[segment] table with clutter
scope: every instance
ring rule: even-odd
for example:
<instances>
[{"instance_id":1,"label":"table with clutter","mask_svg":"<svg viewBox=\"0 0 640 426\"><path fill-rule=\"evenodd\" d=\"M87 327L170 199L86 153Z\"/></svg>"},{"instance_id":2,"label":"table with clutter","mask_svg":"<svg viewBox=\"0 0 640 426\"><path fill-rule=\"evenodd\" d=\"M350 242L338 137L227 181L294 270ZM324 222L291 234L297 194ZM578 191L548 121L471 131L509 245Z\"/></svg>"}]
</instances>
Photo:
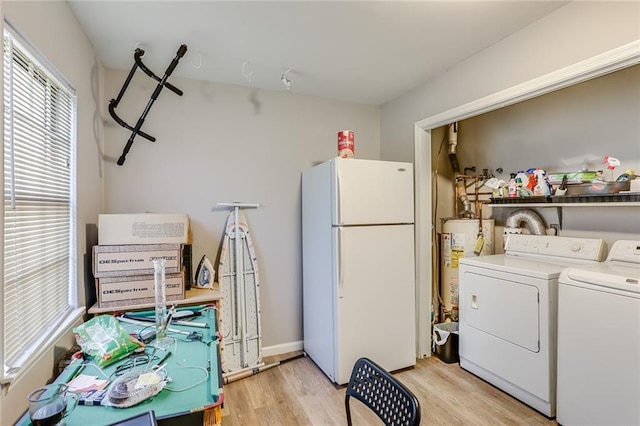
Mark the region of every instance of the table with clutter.
<instances>
[{"instance_id":1,"label":"table with clutter","mask_svg":"<svg viewBox=\"0 0 640 426\"><path fill-rule=\"evenodd\" d=\"M155 339L154 311L131 312L126 315L100 315L73 329L82 351L76 352L68 366L59 375L51 386L66 384L67 412L64 418L65 426L86 425L98 426L116 424L124 420L152 411L158 420L178 418L182 416L202 415L204 425L220 424L223 396L217 313L216 306L185 307L174 310L174 315L181 318L180 311L192 315L167 323L167 338ZM32 425L29 411L16 425ZM86 344L88 340L98 343L93 346ZM107 354L105 347L116 348ZM132 342L121 343L128 338ZM107 360L111 356L118 361Z\"/></svg>"}]
</instances>

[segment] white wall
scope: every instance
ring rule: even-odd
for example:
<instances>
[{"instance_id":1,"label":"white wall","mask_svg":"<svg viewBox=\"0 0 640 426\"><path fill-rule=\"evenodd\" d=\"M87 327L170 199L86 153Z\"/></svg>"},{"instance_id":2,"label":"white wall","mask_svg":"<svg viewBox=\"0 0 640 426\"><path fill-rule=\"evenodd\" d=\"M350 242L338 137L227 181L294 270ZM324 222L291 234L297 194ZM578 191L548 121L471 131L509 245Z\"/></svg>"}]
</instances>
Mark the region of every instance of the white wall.
<instances>
[{"instance_id":1,"label":"white wall","mask_svg":"<svg viewBox=\"0 0 640 426\"><path fill-rule=\"evenodd\" d=\"M98 214L102 209L103 198L100 155L99 150L102 123L99 117L100 66L96 59L91 45L66 2L56 1L29 2L15 1L2 1L2 13L60 72L76 90L78 118L77 138L78 175L77 179L78 207L77 225L78 265L77 278L80 285L79 297L80 303L84 303L84 269L82 261L85 251L85 228L87 223L96 223ZM0 424L12 424L27 408L26 397L29 392L45 383L54 372L54 363L73 343L73 338L70 334L65 336L57 343L60 347L45 354L35 369L9 386L3 386L0 395Z\"/></svg>"},{"instance_id":2,"label":"white wall","mask_svg":"<svg viewBox=\"0 0 640 426\"><path fill-rule=\"evenodd\" d=\"M258 258L262 316L263 348L276 353L301 347L302 336L301 205L301 172L319 162L323 162L337 155L337 131L344 129L355 130L355 154L357 158L380 159L378 108L298 95L292 92L253 91L248 88L171 78L171 83L183 91L185 96L180 97L164 89L149 111L143 130L157 138L155 144L137 136L123 166L114 164L131 133L109 121L106 131L106 155L112 159L105 164L106 186L105 185L106 213L162 212L185 213L190 215L193 233L194 269L203 253L213 261L218 253L227 213L210 211L217 203L239 201L264 205L261 209L245 211ZM145 107L157 83L138 71L117 109L118 115L133 125ZM116 97L127 75L125 71L107 70L105 94L108 99ZM174 58L176 46L170 46L167 52L167 62ZM192 66L187 60L177 66Z\"/></svg>"},{"instance_id":3,"label":"white wall","mask_svg":"<svg viewBox=\"0 0 640 426\"><path fill-rule=\"evenodd\" d=\"M522 83L636 40L640 39L640 2L595 1L591 2L574 1L487 49L453 67L446 72L397 99L382 105L380 110L382 158L388 160L409 161L414 159L414 123L426 118Z\"/></svg>"}]
</instances>

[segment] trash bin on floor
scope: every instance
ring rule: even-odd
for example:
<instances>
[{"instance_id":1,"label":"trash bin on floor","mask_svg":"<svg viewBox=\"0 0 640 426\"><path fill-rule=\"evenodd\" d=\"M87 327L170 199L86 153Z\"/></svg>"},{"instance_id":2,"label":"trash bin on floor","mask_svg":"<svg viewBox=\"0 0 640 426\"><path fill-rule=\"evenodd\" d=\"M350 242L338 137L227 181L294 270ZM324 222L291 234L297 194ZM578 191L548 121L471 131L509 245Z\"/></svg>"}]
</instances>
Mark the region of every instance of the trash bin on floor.
<instances>
[{"instance_id":1,"label":"trash bin on floor","mask_svg":"<svg viewBox=\"0 0 640 426\"><path fill-rule=\"evenodd\" d=\"M433 330L433 349L440 360L446 363L455 363L459 362L459 335L458 322L449 322L447 323L443 323L435 324Z\"/></svg>"}]
</instances>

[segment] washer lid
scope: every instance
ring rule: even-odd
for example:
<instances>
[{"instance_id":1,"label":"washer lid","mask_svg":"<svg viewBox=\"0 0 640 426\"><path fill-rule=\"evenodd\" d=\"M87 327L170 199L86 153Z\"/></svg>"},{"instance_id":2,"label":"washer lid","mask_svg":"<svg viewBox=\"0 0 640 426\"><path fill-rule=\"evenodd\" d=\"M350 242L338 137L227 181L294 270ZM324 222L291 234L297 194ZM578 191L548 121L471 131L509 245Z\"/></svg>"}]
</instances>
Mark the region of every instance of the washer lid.
<instances>
[{"instance_id":1,"label":"washer lid","mask_svg":"<svg viewBox=\"0 0 640 426\"><path fill-rule=\"evenodd\" d=\"M566 282L565 277L570 281L589 284L631 292L640 294L640 269L637 265L629 266L623 266L618 264L608 263L602 263L594 265L585 265L578 268L572 267L565 270L560 279L561 282Z\"/></svg>"},{"instance_id":2,"label":"washer lid","mask_svg":"<svg viewBox=\"0 0 640 426\"><path fill-rule=\"evenodd\" d=\"M522 257L518 257L501 254L489 255L474 257L466 257L459 260L460 265L466 265L504 273L508 273L547 280L558 279L562 270L571 265L566 263L543 261L539 259L533 259Z\"/></svg>"}]
</instances>

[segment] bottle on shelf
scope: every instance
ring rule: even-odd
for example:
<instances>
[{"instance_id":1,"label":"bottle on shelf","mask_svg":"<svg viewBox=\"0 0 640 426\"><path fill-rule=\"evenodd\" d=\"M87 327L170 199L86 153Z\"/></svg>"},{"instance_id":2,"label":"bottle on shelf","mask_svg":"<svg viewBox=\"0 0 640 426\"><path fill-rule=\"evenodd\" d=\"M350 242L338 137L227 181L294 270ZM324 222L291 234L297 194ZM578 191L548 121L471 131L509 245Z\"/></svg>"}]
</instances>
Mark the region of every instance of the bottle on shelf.
<instances>
[{"instance_id":1,"label":"bottle on shelf","mask_svg":"<svg viewBox=\"0 0 640 426\"><path fill-rule=\"evenodd\" d=\"M515 177L516 179L516 174L511 172L510 177L510 178L508 182L508 197L513 198L517 197L517 189L516 182Z\"/></svg>"}]
</instances>

